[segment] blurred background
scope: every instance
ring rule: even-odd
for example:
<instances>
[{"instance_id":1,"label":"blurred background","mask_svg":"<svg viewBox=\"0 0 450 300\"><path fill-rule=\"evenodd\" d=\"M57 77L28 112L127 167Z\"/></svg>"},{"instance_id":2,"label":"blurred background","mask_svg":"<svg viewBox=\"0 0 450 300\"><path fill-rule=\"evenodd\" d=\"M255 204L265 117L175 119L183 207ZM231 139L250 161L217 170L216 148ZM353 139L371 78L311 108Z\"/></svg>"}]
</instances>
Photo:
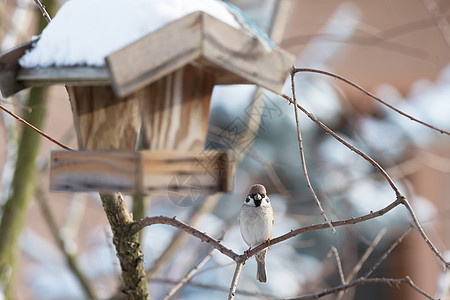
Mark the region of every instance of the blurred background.
<instances>
[{"instance_id":1,"label":"blurred background","mask_svg":"<svg viewBox=\"0 0 450 300\"><path fill-rule=\"evenodd\" d=\"M345 77L407 113L438 128L450 130L450 2L442 0L349 1L315 0L241 0L232 2L239 7L263 30L271 32L273 15L281 16L280 46L296 56L296 67L323 69ZM293 107L279 96L252 86L216 86L213 93L207 148L232 149L239 157L234 193L204 197L193 195L180 203L167 195L154 195L145 200L145 215L176 217L218 238L225 231L224 244L239 253L248 248L240 236L237 215L250 185L261 182L267 188L275 213L274 237L299 227L324 222L302 174ZM450 260L450 137L418 124L381 105L347 84L320 74L298 73L294 79L299 103L348 141L371 156L386 169L410 201L425 230L438 249ZM48 192L48 168L49 152L60 148L42 138L35 166L39 171L20 240L20 253L13 299L85 299L86 295L72 264L67 263L69 253L99 299L111 298L120 291L120 269L111 240L112 236L97 193L72 194ZM245 264L237 289L237 299L264 299L292 297L340 285L338 269L331 247L335 247L340 255L344 275L348 276L376 237L381 239L358 274L364 275L398 237L407 230L412 220L404 207L399 206L382 217L352 226L337 228L337 235L327 230L306 233L270 248L267 261L268 284L255 282L256 265L253 258ZM300 121L309 176L328 216L333 220L356 217L384 207L396 199L392 190L371 165L343 146L301 113ZM150 293L153 299L162 299L167 291L210 251L207 245L168 226L156 225L142 232L145 266L149 269ZM450 277L417 232L413 229L374 273L372 277L401 278L408 276L422 289L432 296L450 300ZM51 136L73 148L77 145L70 106L64 85L49 88L46 103L35 107L23 106L30 92L24 91L11 98L1 100L1 104L22 116L29 108L47 110L42 129ZM32 0L0 0L0 40L2 52L30 39L36 32L40 15ZM210 260L174 298L179 299L221 299L226 298L235 263L216 251ZM12 177L16 164L18 141L23 125L5 113L0 113L0 204L9 198ZM406 284L397 288L384 284L368 284L348 290L340 299L425 299ZM291 95L290 82L286 82L284 93ZM127 196L127 203L132 206L132 197ZM322 299L337 299L336 294Z\"/></svg>"}]
</instances>

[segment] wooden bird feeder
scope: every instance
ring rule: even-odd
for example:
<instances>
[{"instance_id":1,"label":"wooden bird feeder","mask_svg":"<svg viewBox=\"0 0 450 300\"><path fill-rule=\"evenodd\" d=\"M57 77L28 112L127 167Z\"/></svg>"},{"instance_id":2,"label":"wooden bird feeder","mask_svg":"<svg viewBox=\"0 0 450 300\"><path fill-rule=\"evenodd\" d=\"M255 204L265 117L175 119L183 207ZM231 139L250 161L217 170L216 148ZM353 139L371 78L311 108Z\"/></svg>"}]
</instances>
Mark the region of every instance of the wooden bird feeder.
<instances>
[{"instance_id":1,"label":"wooden bird feeder","mask_svg":"<svg viewBox=\"0 0 450 300\"><path fill-rule=\"evenodd\" d=\"M18 61L25 51L33 47L33 42L26 43L0 56L0 88L3 96L7 97L27 87L63 83L67 85L74 117L80 151L53 151L51 155L50 189L64 191L95 191L106 192L119 191L132 194L145 194L160 191L191 192L194 184L201 193L229 192L233 189L234 159L231 151L204 150L206 138L212 89L215 84L255 84L279 94L295 58L281 49L266 50L255 37L242 30L238 30L202 12L195 12L168 25L113 53L106 58L106 67L59 67L24 69L19 66ZM140 133L147 150L134 151Z\"/></svg>"}]
</instances>

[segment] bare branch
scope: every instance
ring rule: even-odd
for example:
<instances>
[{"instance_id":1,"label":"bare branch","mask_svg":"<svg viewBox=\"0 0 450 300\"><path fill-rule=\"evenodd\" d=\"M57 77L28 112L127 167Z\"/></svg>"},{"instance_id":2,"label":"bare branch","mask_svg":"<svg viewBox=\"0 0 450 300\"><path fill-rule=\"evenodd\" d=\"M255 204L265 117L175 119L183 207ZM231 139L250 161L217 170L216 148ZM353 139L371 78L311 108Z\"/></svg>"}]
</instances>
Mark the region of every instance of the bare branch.
<instances>
[{"instance_id":1,"label":"bare branch","mask_svg":"<svg viewBox=\"0 0 450 300\"><path fill-rule=\"evenodd\" d=\"M1 109L12 116L20 122L26 125L27 126L52 142L63 148L63 149L72 151L74 150L70 148L57 141L57 140L51 137L44 132L32 125L25 120L20 117L2 105L0 105L0 109Z\"/></svg>"},{"instance_id":2,"label":"bare branch","mask_svg":"<svg viewBox=\"0 0 450 300\"><path fill-rule=\"evenodd\" d=\"M163 216L157 217L147 217L143 219L134 222L131 226L131 232L135 233L147 226L150 226L156 224L164 224L172 226L182 230L195 237L199 238L200 240L209 244L222 253L229 257L233 260L237 262L242 260L241 256L230 249L224 246L217 240L206 233L202 232L195 228L179 220L175 217L171 218Z\"/></svg>"},{"instance_id":3,"label":"bare branch","mask_svg":"<svg viewBox=\"0 0 450 300\"><path fill-rule=\"evenodd\" d=\"M391 109L401 115L408 118L413 121L423 125L427 127L437 131L443 134L450 135L450 132L433 126L423 121L419 120L395 107L369 92L363 88L351 81L343 77L333 73L321 70L314 69L308 68L295 68L293 73L302 72L308 72L317 73L329 76L338 79L359 90L368 96L375 100Z\"/></svg>"},{"instance_id":4,"label":"bare branch","mask_svg":"<svg viewBox=\"0 0 450 300\"><path fill-rule=\"evenodd\" d=\"M329 225L335 235L337 233L335 229L331 224L325 212L322 207L320 200L318 198L310 181L307 169L305 157L304 152L300 126L297 108L297 103L295 89L295 69L293 69L291 73L291 86L293 98L295 118L296 122L297 134L298 141L303 173L307 183L307 185L311 192L316 204L319 208L320 212L324 219Z\"/></svg>"},{"instance_id":5,"label":"bare branch","mask_svg":"<svg viewBox=\"0 0 450 300\"><path fill-rule=\"evenodd\" d=\"M185 284L192 287L209 290L214 290L229 293L229 287L225 287L218 285L209 284L205 284L197 282L190 281ZM235 294L238 295L259 297L266 298L275 298L274 296L269 294L257 292L252 292L240 289L236 289ZM178 284L178 281L165 278L151 277L152 282L158 282L175 285Z\"/></svg>"},{"instance_id":6,"label":"bare branch","mask_svg":"<svg viewBox=\"0 0 450 300\"><path fill-rule=\"evenodd\" d=\"M41 0L34 0L35 4L36 3L40 10L44 18L47 22L48 23L52 22L51 21L51 19L45 8L40 1Z\"/></svg>"},{"instance_id":7,"label":"bare branch","mask_svg":"<svg viewBox=\"0 0 450 300\"><path fill-rule=\"evenodd\" d=\"M240 274L241 271L245 261L240 261L242 262L238 262L237 261L235 270L231 284L228 297L228 300L232 300L234 299L236 290L237 284Z\"/></svg>"},{"instance_id":8,"label":"bare branch","mask_svg":"<svg viewBox=\"0 0 450 300\"><path fill-rule=\"evenodd\" d=\"M376 161L359 149L352 145L316 118L314 115L298 104L295 105L324 131L333 137L345 146L359 155L370 163L379 171L389 184L394 191L396 195L396 201L390 204L396 206L399 204L403 204L407 209L410 214L417 229L420 233L424 240L428 245L430 249L434 252L438 259L444 264L445 268L450 269L450 263L448 263L442 255L437 249L431 242L424 231L421 225L409 203L405 197L401 194L398 188L389 175ZM282 97L294 105L294 101L289 97L285 95L282 95ZM336 223L330 222L334 225Z\"/></svg>"},{"instance_id":9,"label":"bare branch","mask_svg":"<svg viewBox=\"0 0 450 300\"><path fill-rule=\"evenodd\" d=\"M164 299L165 300L167 300L174 296L176 292L180 289L196 274L198 270L204 266L209 260L212 256L214 252L215 248L212 248L204 258L193 268L169 291ZM222 236L218 239L220 240L224 239L223 238L224 234L222 234Z\"/></svg>"},{"instance_id":10,"label":"bare branch","mask_svg":"<svg viewBox=\"0 0 450 300\"><path fill-rule=\"evenodd\" d=\"M377 278L365 279L361 278L352 282L348 284L341 285L318 292L305 295L297 297L284 299L287 300L301 300L318 299L327 295L336 293L340 291L343 291L356 286L368 284L373 283L377 283L377 284L381 283L390 285L394 285L407 284L415 290L427 298L431 300L437 300L422 290L408 277L398 279L386 278Z\"/></svg>"},{"instance_id":11,"label":"bare branch","mask_svg":"<svg viewBox=\"0 0 450 300\"><path fill-rule=\"evenodd\" d=\"M379 171L389 184L394 191L397 197L398 198L402 196L398 188L390 177L384 169L373 159L362 151L358 149L325 125L325 124L318 120L315 116L300 105L296 104L297 107L324 131L333 137L341 143L352 151L356 153L366 160L371 164ZM294 105L294 101L290 97L286 95L282 95L282 97Z\"/></svg>"},{"instance_id":12,"label":"bare branch","mask_svg":"<svg viewBox=\"0 0 450 300\"><path fill-rule=\"evenodd\" d=\"M356 276L362 267L362 266L368 258L378 244L381 240L384 235L387 231L387 229L383 228L378 234L373 241L369 247L368 247L363 255L355 266L351 273L349 274L345 280L345 283L348 283L352 281Z\"/></svg>"},{"instance_id":13,"label":"bare branch","mask_svg":"<svg viewBox=\"0 0 450 300\"><path fill-rule=\"evenodd\" d=\"M439 259L443 262L446 269L450 269L450 263L446 261L442 254L440 253L426 234L409 202L405 199L403 199L403 203L402 204L406 207L410 214L417 229L422 237L429 247Z\"/></svg>"},{"instance_id":14,"label":"bare branch","mask_svg":"<svg viewBox=\"0 0 450 300\"><path fill-rule=\"evenodd\" d=\"M131 229L131 233L135 233L148 226L159 224L163 224L172 226L182 230L191 235L198 238L202 241L208 243L216 249L236 262L243 262L260 251L272 245L274 245L303 233L316 230L326 229L330 227L330 223L323 223L302 227L291 231L285 234L265 242L252 249L246 254L239 255L232 250L222 245L219 241L205 233L175 218L176 217L171 218L163 216L157 216L155 217L148 217L134 222L130 225ZM397 206L402 203L398 199L382 209L356 218L352 218L338 221L332 221L332 226L336 227L341 226L355 224L363 222L383 215Z\"/></svg>"},{"instance_id":15,"label":"bare branch","mask_svg":"<svg viewBox=\"0 0 450 300\"><path fill-rule=\"evenodd\" d=\"M368 278L373 272L373 271L377 269L380 264L384 261L395 248L403 239L407 234L411 231L412 227L409 227L408 230L403 233L390 247L385 253L372 267L365 275L360 278Z\"/></svg>"},{"instance_id":16,"label":"bare branch","mask_svg":"<svg viewBox=\"0 0 450 300\"><path fill-rule=\"evenodd\" d=\"M345 277L343 271L342 264L339 253L336 247L335 246L331 246L329 255L332 251L334 254L335 260L336 258L336 263L337 265L340 278L342 284L345 284Z\"/></svg>"}]
</instances>

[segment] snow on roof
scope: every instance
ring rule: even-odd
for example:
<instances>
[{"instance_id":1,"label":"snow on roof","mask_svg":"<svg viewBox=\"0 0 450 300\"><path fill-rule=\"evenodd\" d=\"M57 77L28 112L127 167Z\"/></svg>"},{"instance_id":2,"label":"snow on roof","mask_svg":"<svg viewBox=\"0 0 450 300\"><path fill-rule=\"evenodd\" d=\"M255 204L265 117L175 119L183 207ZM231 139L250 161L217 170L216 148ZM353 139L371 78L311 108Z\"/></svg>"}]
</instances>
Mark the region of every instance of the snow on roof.
<instances>
[{"instance_id":1,"label":"snow on roof","mask_svg":"<svg viewBox=\"0 0 450 300\"><path fill-rule=\"evenodd\" d=\"M39 40L33 49L26 53L19 61L20 65L25 68L84 65L93 66L103 66L105 62L104 58L113 52L139 39L171 22L196 11L203 11L224 22L238 29L241 27L229 10L221 1L213 0L134 0L130 1L116 0L70 0L63 5L51 22L43 31Z\"/></svg>"}]
</instances>

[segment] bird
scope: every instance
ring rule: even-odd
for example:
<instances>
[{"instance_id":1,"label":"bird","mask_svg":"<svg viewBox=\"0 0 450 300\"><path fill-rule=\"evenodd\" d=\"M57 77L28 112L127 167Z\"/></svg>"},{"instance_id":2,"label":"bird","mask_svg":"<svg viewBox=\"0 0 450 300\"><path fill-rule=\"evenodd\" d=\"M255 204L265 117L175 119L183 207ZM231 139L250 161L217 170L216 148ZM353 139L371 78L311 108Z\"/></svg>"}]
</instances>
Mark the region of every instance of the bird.
<instances>
[{"instance_id":1,"label":"bird","mask_svg":"<svg viewBox=\"0 0 450 300\"><path fill-rule=\"evenodd\" d=\"M274 221L273 214L273 210L265 188L262 184L255 184L250 187L248 195L245 199L244 203L241 208L239 214L239 220L241 236L245 242L250 248L255 247L268 240L272 237ZM267 282L266 258L267 252L267 247L256 254L255 257L257 264L256 280L263 283Z\"/></svg>"}]
</instances>

